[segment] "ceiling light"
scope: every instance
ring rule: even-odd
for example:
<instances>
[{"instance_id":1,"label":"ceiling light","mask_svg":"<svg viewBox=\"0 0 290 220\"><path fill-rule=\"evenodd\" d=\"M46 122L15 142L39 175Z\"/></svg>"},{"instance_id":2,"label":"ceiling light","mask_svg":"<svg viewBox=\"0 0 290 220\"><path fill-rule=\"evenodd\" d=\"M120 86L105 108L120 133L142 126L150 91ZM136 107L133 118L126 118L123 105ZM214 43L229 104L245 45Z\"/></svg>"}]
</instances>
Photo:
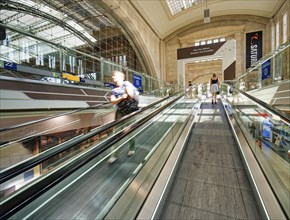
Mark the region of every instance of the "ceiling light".
<instances>
[{"instance_id":1,"label":"ceiling light","mask_svg":"<svg viewBox=\"0 0 290 220\"><path fill-rule=\"evenodd\" d=\"M207 7L207 0L206 1L206 9L204 11L204 23L209 23L210 21L210 12L208 8Z\"/></svg>"}]
</instances>

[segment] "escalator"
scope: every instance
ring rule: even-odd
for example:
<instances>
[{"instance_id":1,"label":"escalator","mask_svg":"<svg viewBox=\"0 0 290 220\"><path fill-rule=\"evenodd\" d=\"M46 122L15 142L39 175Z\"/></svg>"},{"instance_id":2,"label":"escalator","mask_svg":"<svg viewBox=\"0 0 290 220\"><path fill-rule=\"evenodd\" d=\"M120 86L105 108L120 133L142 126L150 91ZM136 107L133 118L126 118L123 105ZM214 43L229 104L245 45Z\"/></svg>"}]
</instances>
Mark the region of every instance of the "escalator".
<instances>
[{"instance_id":1,"label":"escalator","mask_svg":"<svg viewBox=\"0 0 290 220\"><path fill-rule=\"evenodd\" d=\"M154 188L144 204L136 219L247 219L289 219L289 207L290 203L289 194L290 146L277 146L277 142L265 136L265 130L269 131L271 136L280 128L280 135L289 136L289 117L281 112L264 105L254 98L235 91L234 95L228 96L222 94L219 103L213 107L209 100L202 104L199 114L194 119L188 129L183 146L173 154L172 154L156 182ZM258 125L256 132L250 132L249 125L252 119ZM268 142L280 148L280 152L284 152L282 156L268 146ZM263 125L264 121L272 121L271 127L266 129ZM288 159L285 159L288 151Z\"/></svg>"},{"instance_id":2,"label":"escalator","mask_svg":"<svg viewBox=\"0 0 290 220\"><path fill-rule=\"evenodd\" d=\"M193 100L177 97L166 104L160 103L148 109L147 113L133 119L134 123L126 125L123 130L102 141L78 156L65 162L64 166L55 168L54 173L60 172L58 177L65 176L60 181L54 182L47 181L43 188L39 188L36 181L23 189L23 195L31 190L35 190L34 198L27 202L23 200L13 211L5 214L10 219L39 219L43 218L60 219L144 219L159 218L163 219L202 218L250 218L256 219L285 216L285 211L277 201L277 197L281 201L276 192L273 193L261 171L252 170L255 166L264 165L254 159L245 158L249 152L251 147L256 147L255 140L248 137L247 130L242 136L243 122L236 122L241 112L235 111L240 105L229 105L229 99L222 97L217 105L213 106L207 102L200 104L199 100ZM110 166L107 162L110 155L112 146L120 147L120 158ZM135 139L137 151L133 157L127 157L128 147L128 142L131 137ZM53 172L42 177L44 182L51 179L54 174ZM271 194L265 196L263 190ZM7 201L7 197L0 202ZM273 210L279 212L273 214ZM269 200L271 204L269 209Z\"/></svg>"},{"instance_id":3,"label":"escalator","mask_svg":"<svg viewBox=\"0 0 290 220\"><path fill-rule=\"evenodd\" d=\"M128 146L124 142L120 153L120 157L114 164L110 165L107 162L108 157L103 155L94 159L58 185L41 196L30 204L22 211L10 218L13 219L18 219L25 216L25 218L34 219L100 219L105 213L110 205L114 203L118 198L120 192L126 187L128 183L132 181L137 168L152 149L152 148L164 133L165 129L168 129L169 123L161 123L150 125L150 129L142 133L142 138L139 134L135 138L137 151L133 157L127 158L126 154L128 150ZM143 137L153 136L151 140L147 139ZM153 129L155 132L151 133Z\"/></svg>"},{"instance_id":4,"label":"escalator","mask_svg":"<svg viewBox=\"0 0 290 220\"><path fill-rule=\"evenodd\" d=\"M263 219L255 199L254 193L248 180L245 168L240 157L235 139L221 102L213 107L209 101L202 104L196 123L191 131L182 157L167 198L164 205L164 209L162 210L160 219Z\"/></svg>"},{"instance_id":5,"label":"escalator","mask_svg":"<svg viewBox=\"0 0 290 220\"><path fill-rule=\"evenodd\" d=\"M51 167L51 172L45 173L22 188L1 199L2 208L1 215L4 218L11 216L11 218L22 218L28 214L27 218L53 217L62 219L75 218L85 215L89 218L104 215L104 208L113 202L119 196L119 192L123 185L128 183L142 162L156 150L156 145L160 140L169 127L174 127L179 130L183 123L182 121L168 120L172 112L176 112L176 118L183 118L188 116L187 112L184 117L182 112L187 110L192 103L182 106L181 112L173 107L167 110L159 117L156 112L151 112L155 109L159 110L160 106L165 109L180 97L171 97L177 99L172 101L165 99L143 108L138 114L129 116L119 121L109 123L104 125L108 130L111 126L122 126L126 128L120 132L98 142L93 143L93 146L82 152L76 153L65 158L61 158L62 162ZM11 180L15 175L20 173L20 170L27 170L37 164L42 164L46 159L59 154L69 147L71 149L78 148L81 142L91 138L96 134L103 131L98 128L80 137L77 137L61 145L56 147L48 152L46 158L41 158L42 155L30 159L29 164L25 160L23 163L24 168L18 164L10 168L17 174L9 174L8 170L1 174L1 183ZM112 165L108 166L106 159L110 156L112 144L116 144L121 150L121 155L126 155L126 144L131 137L135 139L138 151L132 158L122 157ZM149 112L154 119L146 119ZM53 208L45 209L52 204ZM131 135L128 129L134 131ZM63 197L65 200L58 200ZM91 204L94 208L90 209ZM138 125L137 129L133 128ZM133 121L130 117L134 117Z\"/></svg>"}]
</instances>

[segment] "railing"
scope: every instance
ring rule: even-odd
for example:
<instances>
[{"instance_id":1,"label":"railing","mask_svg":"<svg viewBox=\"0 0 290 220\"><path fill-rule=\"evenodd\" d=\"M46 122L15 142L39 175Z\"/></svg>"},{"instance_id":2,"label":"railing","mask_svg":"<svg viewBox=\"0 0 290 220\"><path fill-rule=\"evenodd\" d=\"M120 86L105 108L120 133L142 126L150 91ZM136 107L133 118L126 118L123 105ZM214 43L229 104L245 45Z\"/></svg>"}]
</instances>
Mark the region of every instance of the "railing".
<instances>
[{"instance_id":1,"label":"railing","mask_svg":"<svg viewBox=\"0 0 290 220\"><path fill-rule=\"evenodd\" d=\"M228 90L226 84L223 88L222 99L229 115L235 119L242 131L265 176L274 192L286 215L290 218L290 202L289 198L290 188L290 119L289 115L277 109L276 109L260 100L253 97L247 93L237 89Z\"/></svg>"},{"instance_id":2,"label":"railing","mask_svg":"<svg viewBox=\"0 0 290 220\"><path fill-rule=\"evenodd\" d=\"M120 70L126 74L126 79L134 83L140 92L144 94L156 94L158 93L151 93L162 88L165 90L170 90L174 89L173 93L183 90L182 86L176 86L157 79L145 73L138 72L129 68L124 64L123 66L105 59L101 57L97 57L93 54L88 54L81 51L53 43L27 32L22 31L14 27L6 25L0 23L0 26L2 26L9 30L9 35L14 36L2 42L0 46L0 74L7 74L10 76L12 75L8 72L15 71L23 73L23 77L34 79L38 76L42 80L58 83L69 83L94 87L102 87L109 86L112 81L111 74L112 70ZM158 95L162 96L165 93L161 91Z\"/></svg>"},{"instance_id":3,"label":"railing","mask_svg":"<svg viewBox=\"0 0 290 220\"><path fill-rule=\"evenodd\" d=\"M108 104L98 105L94 107L80 109L62 114L9 127L0 130L0 137L1 141L0 148L1 160L5 161L5 168L2 167L0 182L2 184L8 179L13 178L18 175L24 173L37 164L41 164L41 169L33 169L32 176L36 177L47 172L61 162L62 162L87 149L93 145L112 135L112 127L118 127L121 121L123 127L125 119L115 121L114 116L115 113L113 109L99 108L112 104ZM139 112L141 113L150 108L165 104L170 100L170 96L167 97L142 107ZM1 186L1 190L8 189L14 184L15 188L21 188L24 184L20 175L19 179L15 179ZM78 147L72 148L72 146L80 144ZM143 117L140 113L138 117Z\"/></svg>"},{"instance_id":4,"label":"railing","mask_svg":"<svg viewBox=\"0 0 290 220\"><path fill-rule=\"evenodd\" d=\"M290 64L289 60L290 52L290 46L289 42L284 45L281 45L273 54L269 54L260 59L255 66L249 68L246 72L235 79L231 81L226 81L224 82L230 84L234 87L240 90L245 91L249 91L259 89L276 84L286 80L290 80Z\"/></svg>"},{"instance_id":5,"label":"railing","mask_svg":"<svg viewBox=\"0 0 290 220\"><path fill-rule=\"evenodd\" d=\"M1 172L1 188L4 188L5 184L11 184L15 183L15 179L20 173L24 173L32 169L40 172L39 176L37 176L32 180L27 180L23 179L23 187L18 187L16 192L5 195L1 200L2 207L1 211L1 215L7 217L11 215L28 202L44 193L48 189L86 163L95 158L102 153L110 149L111 145L116 143L125 137L128 137L130 133L135 131L140 126L144 124L173 103L181 97L176 95L174 96L166 98L161 102L159 101L143 108L138 112L133 113L117 121L113 121L99 128L92 130L85 134L80 135L66 142L62 143L57 146L28 159L20 163L6 169ZM114 134L110 130L110 134L105 138L101 138L98 136L116 126L126 127L126 129ZM51 163L51 167L43 173L43 164L49 159L55 159L55 163ZM160 107L161 105L163 109L156 109ZM19 178L24 178L21 174ZM108 151L106 155L110 152Z\"/></svg>"}]
</instances>

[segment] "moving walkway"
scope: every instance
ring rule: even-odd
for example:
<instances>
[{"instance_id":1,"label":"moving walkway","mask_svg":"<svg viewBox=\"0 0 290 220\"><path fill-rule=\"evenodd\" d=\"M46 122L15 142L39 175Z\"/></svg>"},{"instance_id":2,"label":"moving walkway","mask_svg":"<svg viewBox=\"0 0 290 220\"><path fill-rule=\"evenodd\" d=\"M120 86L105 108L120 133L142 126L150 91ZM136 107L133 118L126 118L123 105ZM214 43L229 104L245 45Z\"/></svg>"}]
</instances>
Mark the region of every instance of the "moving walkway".
<instances>
[{"instance_id":1,"label":"moving walkway","mask_svg":"<svg viewBox=\"0 0 290 220\"><path fill-rule=\"evenodd\" d=\"M258 149L250 149L257 146L255 141L243 127L243 122L240 114L230 102L230 97L222 97L218 105L213 107L208 102L202 103L198 100L186 99L178 96L163 102L158 102L151 106L143 109L143 114L134 113L123 119L106 125L106 129L112 126L123 126L123 130L97 142L90 147L53 168L48 172L19 190L1 199L1 216L7 217L11 219L24 218L35 219L44 218L65 219L71 218L119 219L130 218L145 219L163 217L181 218L190 215L190 209L194 211L194 215L244 218L277 217L284 216L286 212L284 207L276 202L279 197L277 192L273 193L270 187L266 188L267 181L256 179L255 175L261 173L252 170L252 163L244 156ZM112 152L110 150L113 145L121 149L120 157L114 164L108 165L107 160ZM68 143L73 148L83 141L91 138L100 131L94 130ZM133 157L127 158L128 142L131 137L135 139L137 150ZM263 189L273 194L267 197L263 195ZM256 155L264 158L263 151ZM259 188L260 180L264 187ZM229 204L235 209L232 213ZM182 184L185 188L181 194ZM273 209L279 212L272 213Z\"/></svg>"}]
</instances>

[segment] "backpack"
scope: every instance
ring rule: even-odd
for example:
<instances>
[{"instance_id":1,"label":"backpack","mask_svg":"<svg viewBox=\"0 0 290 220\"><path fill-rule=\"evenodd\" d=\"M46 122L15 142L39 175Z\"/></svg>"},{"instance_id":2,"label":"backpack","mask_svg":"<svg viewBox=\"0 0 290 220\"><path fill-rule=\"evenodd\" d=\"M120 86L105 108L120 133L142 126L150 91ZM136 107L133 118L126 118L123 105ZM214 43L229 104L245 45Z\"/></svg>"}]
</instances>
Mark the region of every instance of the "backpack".
<instances>
[{"instance_id":1,"label":"backpack","mask_svg":"<svg viewBox=\"0 0 290 220\"><path fill-rule=\"evenodd\" d=\"M134 94L134 98L128 98L123 100L119 103L118 104L118 111L122 114L124 115L129 114L138 110L139 110L138 103L139 97L139 93L136 87L132 84L129 85L133 87Z\"/></svg>"}]
</instances>

